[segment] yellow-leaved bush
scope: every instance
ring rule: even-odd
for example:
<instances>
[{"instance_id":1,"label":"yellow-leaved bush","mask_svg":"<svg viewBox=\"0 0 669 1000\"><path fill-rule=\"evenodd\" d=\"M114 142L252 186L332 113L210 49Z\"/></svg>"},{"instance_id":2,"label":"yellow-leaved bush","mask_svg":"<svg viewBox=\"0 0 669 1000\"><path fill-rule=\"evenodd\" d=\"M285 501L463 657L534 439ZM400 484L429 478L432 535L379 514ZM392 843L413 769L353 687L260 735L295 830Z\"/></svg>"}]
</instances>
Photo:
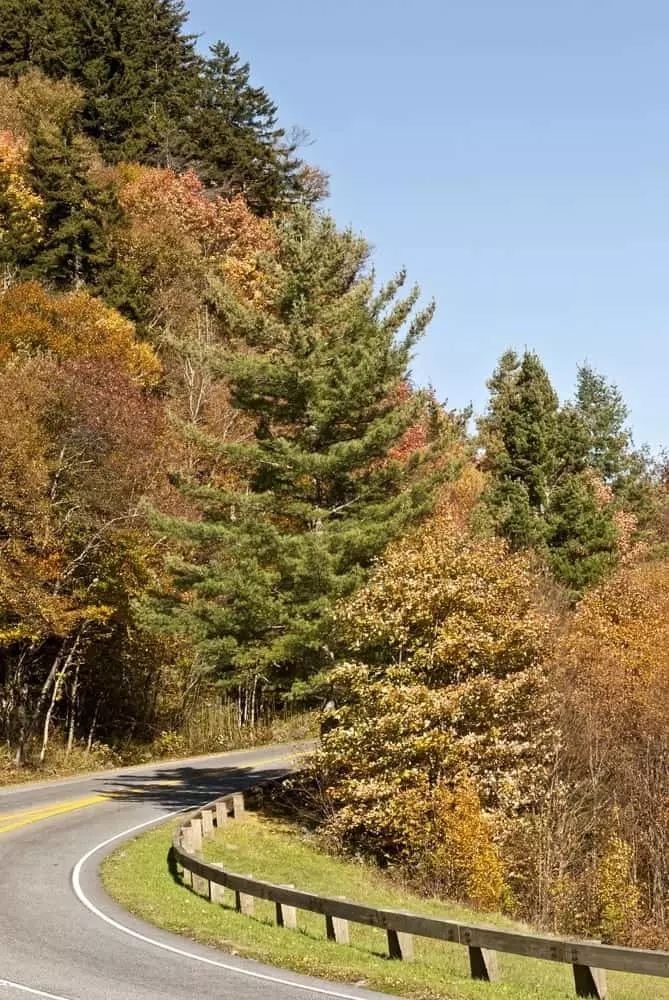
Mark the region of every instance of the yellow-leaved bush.
<instances>
[{"instance_id":1,"label":"yellow-leaved bush","mask_svg":"<svg viewBox=\"0 0 669 1000\"><path fill-rule=\"evenodd\" d=\"M335 724L327 733L311 764L327 802L323 835L340 848L366 851L384 864L397 865L427 889L460 898L489 910L512 898L498 844L498 829L504 818L534 806L543 794L553 741L552 702L543 667L551 642L552 617L537 598L539 580L526 556L512 553L502 540L476 536L446 506L411 535L390 548L367 585L339 610L340 636L353 659L337 667L330 678L336 703Z\"/></svg>"}]
</instances>

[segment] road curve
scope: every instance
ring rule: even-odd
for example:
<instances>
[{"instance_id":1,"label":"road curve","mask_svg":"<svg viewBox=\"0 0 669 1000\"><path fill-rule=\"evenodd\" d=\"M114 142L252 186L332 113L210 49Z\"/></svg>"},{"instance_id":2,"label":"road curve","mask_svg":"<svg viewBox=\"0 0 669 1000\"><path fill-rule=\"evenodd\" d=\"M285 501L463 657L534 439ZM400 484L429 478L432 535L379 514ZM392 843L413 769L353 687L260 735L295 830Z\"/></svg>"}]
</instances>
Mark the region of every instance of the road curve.
<instances>
[{"instance_id":1,"label":"road curve","mask_svg":"<svg viewBox=\"0 0 669 1000\"><path fill-rule=\"evenodd\" d=\"M129 915L109 898L99 883L98 869L103 857L137 829L151 825L180 809L192 807L287 769L293 748L276 746L173 763L155 765L0 791L0 1000L160 1000L203 1000L275 998L279 1000L328 1000L388 1000L388 996L304 977L231 956L159 930Z\"/></svg>"}]
</instances>

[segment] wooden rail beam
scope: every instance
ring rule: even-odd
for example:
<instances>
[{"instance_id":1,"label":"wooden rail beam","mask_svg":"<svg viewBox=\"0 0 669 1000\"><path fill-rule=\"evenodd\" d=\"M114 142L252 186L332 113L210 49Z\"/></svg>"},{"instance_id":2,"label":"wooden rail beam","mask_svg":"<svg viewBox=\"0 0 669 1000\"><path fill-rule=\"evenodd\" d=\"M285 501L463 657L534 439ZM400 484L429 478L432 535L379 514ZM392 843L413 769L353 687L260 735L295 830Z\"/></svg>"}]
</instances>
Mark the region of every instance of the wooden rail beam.
<instances>
[{"instance_id":1,"label":"wooden rail beam","mask_svg":"<svg viewBox=\"0 0 669 1000\"><path fill-rule=\"evenodd\" d=\"M242 793L232 793L194 813L175 830L172 849L174 860L183 870L183 882L198 891L206 890L211 901L222 902L226 890L234 892L237 911L249 915L253 913L255 897L275 903L276 921L279 926L293 928L297 926L297 909L324 915L328 939L344 944L349 943L349 922L380 928L387 933L389 957L406 961L413 957L413 935L459 944L468 948L471 976L476 979L493 982L498 978L497 953L507 953L572 965L576 996L607 1000L606 969L669 978L669 952L620 947L506 930L484 925L473 925L396 910L380 909L338 898L297 890L289 885L278 885L228 871L219 865L207 864L199 856L203 834L211 836L215 822L217 828L244 815L244 797Z\"/></svg>"}]
</instances>

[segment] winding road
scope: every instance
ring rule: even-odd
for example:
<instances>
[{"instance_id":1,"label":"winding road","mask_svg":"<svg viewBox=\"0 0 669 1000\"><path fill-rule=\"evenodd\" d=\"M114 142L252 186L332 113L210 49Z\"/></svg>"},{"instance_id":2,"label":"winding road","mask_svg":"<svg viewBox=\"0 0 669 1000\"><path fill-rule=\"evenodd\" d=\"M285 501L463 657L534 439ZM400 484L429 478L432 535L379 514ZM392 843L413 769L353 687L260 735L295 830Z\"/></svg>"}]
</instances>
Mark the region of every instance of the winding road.
<instances>
[{"instance_id":1,"label":"winding road","mask_svg":"<svg viewBox=\"0 0 669 1000\"><path fill-rule=\"evenodd\" d=\"M329 997L345 1000L388 1000L388 996L315 980L238 958L159 930L131 916L108 897L99 882L98 869L102 859L125 839L178 811L239 789L289 768L296 747L276 746L172 763L153 765L0 791L0 1000L28 1000L31 996L48 1000L205 1000L275 998L279 1000L324 1000Z\"/></svg>"}]
</instances>

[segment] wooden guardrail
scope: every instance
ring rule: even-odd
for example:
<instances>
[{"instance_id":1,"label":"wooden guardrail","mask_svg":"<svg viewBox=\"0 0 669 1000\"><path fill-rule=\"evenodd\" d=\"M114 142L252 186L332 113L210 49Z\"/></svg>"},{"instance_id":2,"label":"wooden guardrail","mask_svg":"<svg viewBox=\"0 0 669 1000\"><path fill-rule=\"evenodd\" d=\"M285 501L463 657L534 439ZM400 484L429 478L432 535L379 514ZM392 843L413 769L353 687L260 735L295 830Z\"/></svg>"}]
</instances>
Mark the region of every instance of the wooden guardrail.
<instances>
[{"instance_id":1,"label":"wooden guardrail","mask_svg":"<svg viewBox=\"0 0 669 1000\"><path fill-rule=\"evenodd\" d=\"M390 958L407 960L413 958L413 936L423 936L468 947L471 977L491 982L498 978L496 954L501 952L572 965L576 995L607 1000L606 970L610 970L669 978L669 952L610 946L594 942L555 938L413 914L405 911L377 908L336 898L319 895L233 873L216 864L206 863L201 858L202 839L212 837L216 829L244 814L244 793L235 793L220 798L192 813L174 830L172 851L174 860L181 869L184 883L213 902L224 902L224 889L235 892L235 906L240 913L252 914L254 897L275 903L277 924L287 928L296 928L296 911L300 909L324 915L327 938L342 943L349 943L349 921L386 930Z\"/></svg>"}]
</instances>

